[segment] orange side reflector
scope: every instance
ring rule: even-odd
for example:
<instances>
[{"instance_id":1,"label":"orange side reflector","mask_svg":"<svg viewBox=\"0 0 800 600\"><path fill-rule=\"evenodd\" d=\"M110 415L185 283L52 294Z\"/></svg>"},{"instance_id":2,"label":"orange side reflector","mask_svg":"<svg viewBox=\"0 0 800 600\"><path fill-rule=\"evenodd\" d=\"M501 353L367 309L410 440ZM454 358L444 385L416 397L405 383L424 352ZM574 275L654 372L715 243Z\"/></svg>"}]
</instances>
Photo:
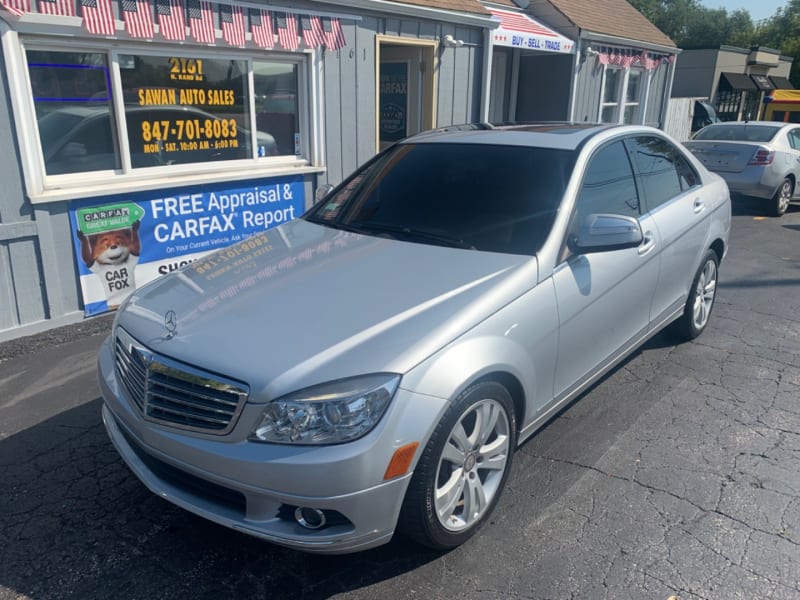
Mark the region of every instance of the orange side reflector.
<instances>
[{"instance_id":1,"label":"orange side reflector","mask_svg":"<svg viewBox=\"0 0 800 600\"><path fill-rule=\"evenodd\" d=\"M399 448L395 451L391 460L385 472L384 479L387 480L403 475L407 473L416 451L419 446L419 442L413 442Z\"/></svg>"}]
</instances>

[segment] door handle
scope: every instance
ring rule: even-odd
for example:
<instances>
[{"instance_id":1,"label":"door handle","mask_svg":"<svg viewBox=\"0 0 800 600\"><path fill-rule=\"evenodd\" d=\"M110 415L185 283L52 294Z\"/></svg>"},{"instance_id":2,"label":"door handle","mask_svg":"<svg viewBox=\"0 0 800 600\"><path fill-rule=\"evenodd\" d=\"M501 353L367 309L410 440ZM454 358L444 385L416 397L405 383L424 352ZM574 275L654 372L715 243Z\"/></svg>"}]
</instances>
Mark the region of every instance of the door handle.
<instances>
[{"instance_id":1,"label":"door handle","mask_svg":"<svg viewBox=\"0 0 800 600\"><path fill-rule=\"evenodd\" d=\"M655 238L654 234L650 231L646 231L643 235L643 240L641 244L638 248L638 254L642 256L647 254L655 248Z\"/></svg>"},{"instance_id":2,"label":"door handle","mask_svg":"<svg viewBox=\"0 0 800 600\"><path fill-rule=\"evenodd\" d=\"M693 208L694 214L698 214L702 212L705 208L705 204L702 199L698 198L694 200Z\"/></svg>"}]
</instances>

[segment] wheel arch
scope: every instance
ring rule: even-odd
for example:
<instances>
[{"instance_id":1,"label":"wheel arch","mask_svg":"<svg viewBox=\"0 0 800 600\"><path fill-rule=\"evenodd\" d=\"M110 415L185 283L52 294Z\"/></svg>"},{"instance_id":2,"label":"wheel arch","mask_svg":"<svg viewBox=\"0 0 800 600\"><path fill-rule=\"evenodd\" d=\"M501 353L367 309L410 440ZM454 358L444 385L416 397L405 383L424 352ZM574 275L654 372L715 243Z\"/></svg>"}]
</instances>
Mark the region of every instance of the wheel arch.
<instances>
[{"instance_id":1,"label":"wheel arch","mask_svg":"<svg viewBox=\"0 0 800 600\"><path fill-rule=\"evenodd\" d=\"M523 386L517 377L507 371L498 370L486 374L479 377L466 385L466 389L472 385L486 381L500 384L508 391L511 397L515 413L516 429L516 433L519 434L521 430L525 415L526 408L525 393Z\"/></svg>"}]
</instances>

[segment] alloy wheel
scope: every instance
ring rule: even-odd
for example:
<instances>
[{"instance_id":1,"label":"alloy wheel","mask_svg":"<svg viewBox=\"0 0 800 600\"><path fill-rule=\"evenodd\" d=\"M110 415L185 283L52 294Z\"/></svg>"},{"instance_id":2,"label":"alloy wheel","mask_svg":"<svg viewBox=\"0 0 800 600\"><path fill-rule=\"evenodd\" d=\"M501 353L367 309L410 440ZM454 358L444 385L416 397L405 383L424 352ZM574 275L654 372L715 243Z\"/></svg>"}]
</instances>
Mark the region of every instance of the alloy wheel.
<instances>
[{"instance_id":1,"label":"alloy wheel","mask_svg":"<svg viewBox=\"0 0 800 600\"><path fill-rule=\"evenodd\" d=\"M693 324L698 330L702 330L705 326L709 318L713 304L715 296L717 280L717 268L716 263L712 260L707 260L698 280L697 280L693 310Z\"/></svg>"},{"instance_id":2,"label":"alloy wheel","mask_svg":"<svg viewBox=\"0 0 800 600\"><path fill-rule=\"evenodd\" d=\"M789 180L785 180L781 186L779 191L778 202L777 210L779 214L785 213L788 208L791 199L792 193L792 184Z\"/></svg>"},{"instance_id":3,"label":"alloy wheel","mask_svg":"<svg viewBox=\"0 0 800 600\"><path fill-rule=\"evenodd\" d=\"M452 532L464 531L481 520L498 492L509 461L510 443L510 431L508 415L501 403L493 399L484 399L470 406L456 422L449 435L442 451L437 469L434 496L435 512L440 524L446 529Z\"/></svg>"}]
</instances>

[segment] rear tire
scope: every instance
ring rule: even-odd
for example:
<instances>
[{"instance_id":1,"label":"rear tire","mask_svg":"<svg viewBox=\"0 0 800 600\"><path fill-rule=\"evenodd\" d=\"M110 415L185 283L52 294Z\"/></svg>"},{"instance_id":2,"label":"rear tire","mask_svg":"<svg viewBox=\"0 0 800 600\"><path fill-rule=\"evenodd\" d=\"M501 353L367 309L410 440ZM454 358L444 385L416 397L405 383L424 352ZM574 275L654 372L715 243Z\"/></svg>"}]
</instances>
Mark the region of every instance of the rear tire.
<instances>
[{"instance_id":1,"label":"rear tire","mask_svg":"<svg viewBox=\"0 0 800 600\"><path fill-rule=\"evenodd\" d=\"M714 250L707 250L693 280L683 314L674 324L674 331L681 337L687 340L694 339L702 333L708 324L715 300L718 276L719 258Z\"/></svg>"},{"instance_id":2,"label":"rear tire","mask_svg":"<svg viewBox=\"0 0 800 600\"><path fill-rule=\"evenodd\" d=\"M772 215L778 217L782 216L788 209L794 190L794 185L790 177L786 177L783 181L773 197Z\"/></svg>"},{"instance_id":3,"label":"rear tire","mask_svg":"<svg viewBox=\"0 0 800 600\"><path fill-rule=\"evenodd\" d=\"M512 399L505 387L496 382L484 381L471 386L459 395L442 417L418 462L405 496L397 528L416 542L437 550L447 550L460 545L472 536L486 520L496 505L508 476L516 443L516 423Z\"/></svg>"}]
</instances>

